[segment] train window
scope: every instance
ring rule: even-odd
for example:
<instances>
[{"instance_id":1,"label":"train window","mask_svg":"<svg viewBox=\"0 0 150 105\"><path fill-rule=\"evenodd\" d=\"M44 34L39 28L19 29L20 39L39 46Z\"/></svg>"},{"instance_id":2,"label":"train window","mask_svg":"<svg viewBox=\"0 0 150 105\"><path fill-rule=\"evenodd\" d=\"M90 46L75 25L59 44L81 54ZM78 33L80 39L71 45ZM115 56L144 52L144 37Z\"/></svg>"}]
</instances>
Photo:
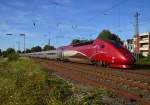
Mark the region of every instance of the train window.
<instances>
[{"instance_id":1,"label":"train window","mask_svg":"<svg viewBox=\"0 0 150 105\"><path fill-rule=\"evenodd\" d=\"M87 41L78 43L77 44L73 44L73 47L84 46L85 45L89 45L93 44L94 41L92 39L91 41Z\"/></svg>"},{"instance_id":2,"label":"train window","mask_svg":"<svg viewBox=\"0 0 150 105\"><path fill-rule=\"evenodd\" d=\"M100 45L100 48L105 48L105 45Z\"/></svg>"},{"instance_id":3,"label":"train window","mask_svg":"<svg viewBox=\"0 0 150 105\"><path fill-rule=\"evenodd\" d=\"M49 55L55 55L57 53L46 53Z\"/></svg>"},{"instance_id":4,"label":"train window","mask_svg":"<svg viewBox=\"0 0 150 105\"><path fill-rule=\"evenodd\" d=\"M111 40L111 43L117 48L121 48L121 44L118 42Z\"/></svg>"}]
</instances>

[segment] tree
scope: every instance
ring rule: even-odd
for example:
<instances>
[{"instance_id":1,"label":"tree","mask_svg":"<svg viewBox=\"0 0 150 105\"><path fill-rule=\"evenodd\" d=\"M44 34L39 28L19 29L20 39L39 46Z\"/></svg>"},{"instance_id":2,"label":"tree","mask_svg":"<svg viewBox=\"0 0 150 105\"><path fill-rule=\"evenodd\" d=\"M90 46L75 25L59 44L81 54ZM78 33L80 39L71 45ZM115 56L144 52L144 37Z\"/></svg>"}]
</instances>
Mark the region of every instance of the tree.
<instances>
[{"instance_id":1,"label":"tree","mask_svg":"<svg viewBox=\"0 0 150 105\"><path fill-rule=\"evenodd\" d=\"M7 57L9 61L16 60L20 57L19 56L16 52L15 49L11 48L6 49L8 50L2 52L3 57Z\"/></svg>"},{"instance_id":2,"label":"tree","mask_svg":"<svg viewBox=\"0 0 150 105\"><path fill-rule=\"evenodd\" d=\"M36 46L31 48L31 52L38 52L42 51L42 48L40 46Z\"/></svg>"},{"instance_id":3,"label":"tree","mask_svg":"<svg viewBox=\"0 0 150 105\"><path fill-rule=\"evenodd\" d=\"M26 49L26 53L31 53L31 50L30 49Z\"/></svg>"},{"instance_id":4,"label":"tree","mask_svg":"<svg viewBox=\"0 0 150 105\"><path fill-rule=\"evenodd\" d=\"M98 39L109 39L111 37L112 33L108 30L105 29L101 32L100 32L97 38Z\"/></svg>"},{"instance_id":5,"label":"tree","mask_svg":"<svg viewBox=\"0 0 150 105\"><path fill-rule=\"evenodd\" d=\"M19 50L17 50L17 53L21 53L21 51Z\"/></svg>"},{"instance_id":6,"label":"tree","mask_svg":"<svg viewBox=\"0 0 150 105\"><path fill-rule=\"evenodd\" d=\"M112 33L108 30L105 29L101 32L100 32L97 38L98 39L111 40L117 41L118 42L122 44L123 44L123 43L119 37L118 35Z\"/></svg>"},{"instance_id":7,"label":"tree","mask_svg":"<svg viewBox=\"0 0 150 105\"><path fill-rule=\"evenodd\" d=\"M46 45L45 45L43 49L44 51L53 50L55 49L54 46Z\"/></svg>"},{"instance_id":8,"label":"tree","mask_svg":"<svg viewBox=\"0 0 150 105\"><path fill-rule=\"evenodd\" d=\"M0 58L2 56L2 52L0 48Z\"/></svg>"},{"instance_id":9,"label":"tree","mask_svg":"<svg viewBox=\"0 0 150 105\"><path fill-rule=\"evenodd\" d=\"M16 50L12 48L8 48L6 51L7 55L14 53L17 53L14 51Z\"/></svg>"},{"instance_id":10,"label":"tree","mask_svg":"<svg viewBox=\"0 0 150 105\"><path fill-rule=\"evenodd\" d=\"M71 43L72 44L79 44L80 42L80 40L78 39L73 39Z\"/></svg>"},{"instance_id":11,"label":"tree","mask_svg":"<svg viewBox=\"0 0 150 105\"><path fill-rule=\"evenodd\" d=\"M7 57L7 52L5 51L3 51L2 54L3 57Z\"/></svg>"}]
</instances>

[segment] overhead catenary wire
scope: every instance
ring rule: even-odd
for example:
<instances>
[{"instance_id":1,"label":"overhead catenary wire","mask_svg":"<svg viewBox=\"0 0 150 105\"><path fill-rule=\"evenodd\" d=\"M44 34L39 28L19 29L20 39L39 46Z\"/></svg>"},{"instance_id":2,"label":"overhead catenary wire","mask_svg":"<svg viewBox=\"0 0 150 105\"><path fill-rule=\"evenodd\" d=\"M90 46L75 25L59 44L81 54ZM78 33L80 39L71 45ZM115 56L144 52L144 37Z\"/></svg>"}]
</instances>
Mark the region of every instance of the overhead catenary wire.
<instances>
[{"instance_id":1,"label":"overhead catenary wire","mask_svg":"<svg viewBox=\"0 0 150 105\"><path fill-rule=\"evenodd\" d=\"M94 21L94 20L97 16L104 15L109 15L105 12L107 12L115 8L116 8L122 4L128 1L129 0L121 0L121 1L115 4L101 12L100 12L94 16L90 18L88 22L86 20L86 24L88 24L93 21ZM78 25L72 25L72 29L77 29L78 27ZM74 27L75 26L77 27Z\"/></svg>"},{"instance_id":2,"label":"overhead catenary wire","mask_svg":"<svg viewBox=\"0 0 150 105\"><path fill-rule=\"evenodd\" d=\"M92 22L95 18L101 15L110 15L106 13L108 12L115 8L119 6L118 17L118 26L119 30L117 31L121 32L120 25L121 27L120 18L120 5L121 5L128 1L129 0L124 1L126 0L121 0L121 1L115 4L101 12L97 14L91 18L90 18L88 22L86 22L87 25ZM93 35L93 32L92 34L88 34L88 36ZM95 35L97 32L94 32Z\"/></svg>"},{"instance_id":3,"label":"overhead catenary wire","mask_svg":"<svg viewBox=\"0 0 150 105\"><path fill-rule=\"evenodd\" d=\"M92 22L95 18L101 15L109 15L105 12L107 12L121 5L122 4L123 4L129 0L121 0L121 1L115 4L101 12L100 12L94 16L90 18L88 22L85 23L88 24Z\"/></svg>"},{"instance_id":4,"label":"overhead catenary wire","mask_svg":"<svg viewBox=\"0 0 150 105\"><path fill-rule=\"evenodd\" d=\"M108 12L115 8L128 1L129 0L124 1L124 0L119 1L121 2L116 3L110 7L101 12L97 14L91 18L89 19L88 23L86 22L88 25L92 20L93 22L94 18L98 17L96 16L104 15L108 15L107 12ZM70 26L74 32L79 32L79 25L75 25L71 24ZM120 27L120 12L119 14L119 23L118 23ZM86 36L90 36L93 34L89 34ZM59 23L58 28L60 25ZM93 32L96 33L98 32ZM53 3L52 2L52 4L53 4ZM60 28L60 30L61 30L61 29Z\"/></svg>"}]
</instances>

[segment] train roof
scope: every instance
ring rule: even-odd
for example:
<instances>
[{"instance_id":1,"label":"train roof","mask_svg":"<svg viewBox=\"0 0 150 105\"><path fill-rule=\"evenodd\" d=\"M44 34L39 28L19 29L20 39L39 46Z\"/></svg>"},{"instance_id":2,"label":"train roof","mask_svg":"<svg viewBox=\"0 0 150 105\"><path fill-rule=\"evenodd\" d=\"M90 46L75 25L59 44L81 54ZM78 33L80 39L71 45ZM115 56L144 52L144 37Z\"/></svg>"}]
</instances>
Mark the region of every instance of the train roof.
<instances>
[{"instance_id":1,"label":"train roof","mask_svg":"<svg viewBox=\"0 0 150 105\"><path fill-rule=\"evenodd\" d=\"M104 42L114 45L118 47L121 46L120 43L116 42L118 41L104 39L94 39L96 40L92 40L85 42L81 43L73 44L66 46L62 46L56 49L59 49L57 50L62 49L66 49L70 48L83 46L86 45L91 45L95 43Z\"/></svg>"},{"instance_id":2,"label":"train roof","mask_svg":"<svg viewBox=\"0 0 150 105\"><path fill-rule=\"evenodd\" d=\"M46 51L36 52L28 53L25 54L34 54L47 53L52 52L56 52L56 50L50 50Z\"/></svg>"},{"instance_id":3,"label":"train roof","mask_svg":"<svg viewBox=\"0 0 150 105\"><path fill-rule=\"evenodd\" d=\"M90 40L90 41L83 42L75 44L72 44L73 47L80 46L93 44L94 42L94 40Z\"/></svg>"}]
</instances>

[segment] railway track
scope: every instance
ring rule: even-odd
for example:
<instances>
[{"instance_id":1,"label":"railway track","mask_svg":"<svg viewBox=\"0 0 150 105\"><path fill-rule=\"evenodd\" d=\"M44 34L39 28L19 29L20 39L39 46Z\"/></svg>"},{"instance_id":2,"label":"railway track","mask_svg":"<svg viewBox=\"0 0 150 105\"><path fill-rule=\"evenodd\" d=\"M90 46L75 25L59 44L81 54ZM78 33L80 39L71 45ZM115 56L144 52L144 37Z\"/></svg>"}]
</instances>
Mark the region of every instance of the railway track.
<instances>
[{"instance_id":1,"label":"railway track","mask_svg":"<svg viewBox=\"0 0 150 105\"><path fill-rule=\"evenodd\" d=\"M128 74L141 75L148 77L150 77L150 73L149 70L150 72L150 65L146 67L149 67L149 68L145 69L144 70L144 66L143 69L138 69L137 67L133 69L127 69L125 70L121 69L123 70L117 69L112 69L115 70L122 72L128 73ZM135 64L135 66L136 66L136 65Z\"/></svg>"},{"instance_id":2,"label":"railway track","mask_svg":"<svg viewBox=\"0 0 150 105\"><path fill-rule=\"evenodd\" d=\"M102 78L100 79L102 80L109 83L110 84L114 85L115 83L116 87L124 87L124 89L126 89L130 91L134 92L138 91L138 95L137 93L138 96L146 98L146 97L150 97L147 93L149 93L150 91L150 85L149 85L150 83L147 81L146 83L143 79L143 81L139 80L143 78L144 77L140 78L133 78L133 76L131 77L130 75L130 77L126 75L122 76L119 72L119 74L114 74L111 70L107 71L108 70L102 71L99 70L101 69L96 70L92 70L92 68L89 68L89 67L85 69L85 67L81 66L82 67L78 67L80 66L72 63L69 63L70 66L69 65L68 69L72 69L70 67L74 67L78 70L76 71L83 70L79 72L82 72L83 74L90 75L92 76L90 77L94 77L96 79ZM66 64L63 65L67 66Z\"/></svg>"},{"instance_id":3,"label":"railway track","mask_svg":"<svg viewBox=\"0 0 150 105\"><path fill-rule=\"evenodd\" d=\"M68 65L71 65L83 70L85 70L85 66L86 68L86 72L87 70L92 72L93 74L93 72L100 73L106 73L112 75L112 76L121 77L125 79L129 79L130 81L130 79L134 80L132 79L143 82L146 81L149 83L150 83L150 80L147 80L147 78L145 79L144 77L150 77L146 75L143 75L143 73L138 73L138 74L131 71L129 72L125 70L117 70L119 69L116 70L108 68L103 68L102 67L103 71L101 70L100 72L100 67L99 66L97 67L91 66L93 65L78 64L78 65L74 63L66 62L70 64ZM121 73L124 72L126 73ZM115 74L112 74L113 73Z\"/></svg>"},{"instance_id":4,"label":"railway track","mask_svg":"<svg viewBox=\"0 0 150 105\"><path fill-rule=\"evenodd\" d=\"M57 74L69 79L74 80L83 84L87 84L99 87L104 87L112 90L123 96L127 99L131 101L133 100L144 105L150 105L150 93L150 87L149 78L147 81L144 79L142 80L143 76L146 76L142 74L141 74L125 72L123 70L123 72L119 70L120 71L106 70L107 69L103 68L105 70L100 70L100 68L91 66L89 65L78 64L70 63L65 63L53 61L45 60L39 60L44 66L49 67L53 70L55 70ZM135 79L132 75L136 75L136 77ZM139 77L137 77L138 74ZM145 77L148 78L148 77L149 76ZM142 81L140 81L141 79Z\"/></svg>"}]
</instances>

